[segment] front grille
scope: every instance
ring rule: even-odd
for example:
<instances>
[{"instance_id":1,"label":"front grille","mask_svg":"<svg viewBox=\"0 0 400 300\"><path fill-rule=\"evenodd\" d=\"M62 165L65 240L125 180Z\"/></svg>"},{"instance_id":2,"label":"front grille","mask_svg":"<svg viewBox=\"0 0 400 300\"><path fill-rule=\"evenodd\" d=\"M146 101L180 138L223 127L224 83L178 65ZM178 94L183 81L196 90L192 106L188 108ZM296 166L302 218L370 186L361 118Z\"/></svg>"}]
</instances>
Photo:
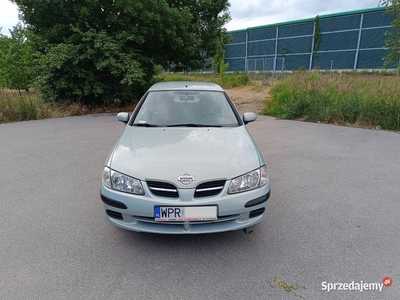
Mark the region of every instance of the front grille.
<instances>
[{"instance_id":1,"label":"front grille","mask_svg":"<svg viewBox=\"0 0 400 300\"><path fill-rule=\"evenodd\" d=\"M179 196L177 188L173 185L169 183L153 181L147 181L147 184L152 194L159 196L173 198L178 198Z\"/></svg>"},{"instance_id":2,"label":"front grille","mask_svg":"<svg viewBox=\"0 0 400 300\"><path fill-rule=\"evenodd\" d=\"M215 181L203 183L198 186L197 187L195 191L194 197L196 198L212 196L216 195L220 193L224 187L226 181L224 180L218 180L220 181Z\"/></svg>"}]
</instances>

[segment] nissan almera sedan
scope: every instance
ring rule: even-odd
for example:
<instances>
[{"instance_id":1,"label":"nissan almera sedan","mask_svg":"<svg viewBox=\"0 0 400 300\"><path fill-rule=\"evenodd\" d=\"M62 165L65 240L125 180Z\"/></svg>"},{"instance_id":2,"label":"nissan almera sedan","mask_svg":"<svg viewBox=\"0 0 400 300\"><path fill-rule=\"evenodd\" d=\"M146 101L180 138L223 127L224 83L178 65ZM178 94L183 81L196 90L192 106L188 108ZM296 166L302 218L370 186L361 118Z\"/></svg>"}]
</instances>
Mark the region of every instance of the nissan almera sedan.
<instances>
[{"instance_id":1,"label":"nissan almera sedan","mask_svg":"<svg viewBox=\"0 0 400 300\"><path fill-rule=\"evenodd\" d=\"M265 161L245 125L257 119L255 113L245 113L241 116L228 96L220 86L211 83L197 82L164 82L155 84L146 92L131 115L127 113L119 113L117 119L127 124L125 129L107 158L102 174L101 197L106 217L111 224L132 231L171 234L188 234L211 233L243 229L254 225L265 219L265 212L270 194L269 176Z\"/></svg>"}]
</instances>

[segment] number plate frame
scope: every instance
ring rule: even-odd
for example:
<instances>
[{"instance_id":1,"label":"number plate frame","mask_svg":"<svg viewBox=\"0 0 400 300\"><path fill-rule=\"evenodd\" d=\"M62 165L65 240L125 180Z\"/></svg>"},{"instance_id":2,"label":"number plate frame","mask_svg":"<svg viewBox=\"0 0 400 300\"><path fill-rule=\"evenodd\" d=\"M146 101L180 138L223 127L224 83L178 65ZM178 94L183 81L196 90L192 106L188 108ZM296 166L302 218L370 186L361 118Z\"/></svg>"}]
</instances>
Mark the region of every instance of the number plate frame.
<instances>
[{"instance_id":1,"label":"number plate frame","mask_svg":"<svg viewBox=\"0 0 400 300\"><path fill-rule=\"evenodd\" d=\"M154 206L154 217L155 221L162 222L171 222L193 221L209 221L218 220L217 214L218 210L216 204L211 206Z\"/></svg>"}]
</instances>

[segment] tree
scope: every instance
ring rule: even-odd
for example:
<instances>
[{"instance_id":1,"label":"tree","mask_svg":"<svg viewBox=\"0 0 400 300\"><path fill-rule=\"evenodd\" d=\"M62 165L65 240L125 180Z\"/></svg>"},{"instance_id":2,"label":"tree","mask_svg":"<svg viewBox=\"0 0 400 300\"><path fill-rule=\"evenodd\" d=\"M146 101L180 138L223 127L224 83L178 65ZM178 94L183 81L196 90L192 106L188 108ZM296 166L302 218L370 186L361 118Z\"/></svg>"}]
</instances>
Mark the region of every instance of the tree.
<instances>
[{"instance_id":1,"label":"tree","mask_svg":"<svg viewBox=\"0 0 400 300\"><path fill-rule=\"evenodd\" d=\"M167 68L172 61L178 66L195 67L205 63L200 51L212 54L214 36L228 19L226 11L229 5L228 0L108 0L57 1L39 0L13 0L18 6L23 20L32 33L31 38L36 50L40 55L39 83L45 99L76 101L88 104L114 102L127 102L139 97L151 83L157 64Z\"/></svg>"},{"instance_id":2,"label":"tree","mask_svg":"<svg viewBox=\"0 0 400 300\"><path fill-rule=\"evenodd\" d=\"M389 65L390 63L394 63L400 68L400 0L381 0L381 4L387 7L387 12L395 15L396 17L392 24L394 31L384 33L387 37L385 43L388 50L388 55L384 58L384 62L385 66Z\"/></svg>"},{"instance_id":3,"label":"tree","mask_svg":"<svg viewBox=\"0 0 400 300\"><path fill-rule=\"evenodd\" d=\"M34 61L33 54L30 43L27 38L27 30L19 23L10 30L11 37L4 35L0 35L0 86L6 88L20 90L28 90L33 84L33 67Z\"/></svg>"},{"instance_id":4,"label":"tree","mask_svg":"<svg viewBox=\"0 0 400 300\"><path fill-rule=\"evenodd\" d=\"M8 47L8 42L9 44L8 37L2 34L1 35L1 30L0 32L0 88L5 88L7 85L6 75L5 68L5 64L4 62Z\"/></svg>"},{"instance_id":5,"label":"tree","mask_svg":"<svg viewBox=\"0 0 400 300\"><path fill-rule=\"evenodd\" d=\"M217 47L214 55L212 58L212 60L214 67L215 72L222 75L227 71L229 67L229 63L225 62L226 47L227 43L232 42L233 40L232 36L226 32L222 32L219 37Z\"/></svg>"},{"instance_id":6,"label":"tree","mask_svg":"<svg viewBox=\"0 0 400 300\"><path fill-rule=\"evenodd\" d=\"M191 46L194 47L189 55L183 55L175 56L172 60L176 65L175 69L180 70L185 70L189 68L199 69L204 67L204 58L210 58L214 56L220 47L222 41L227 40L228 43L229 41L226 30L223 26L230 20L230 16L228 12L230 5L228 0L167 0L170 6L181 9L188 8L191 13L192 18L190 24L190 30L194 36L198 37L198 43Z\"/></svg>"}]
</instances>

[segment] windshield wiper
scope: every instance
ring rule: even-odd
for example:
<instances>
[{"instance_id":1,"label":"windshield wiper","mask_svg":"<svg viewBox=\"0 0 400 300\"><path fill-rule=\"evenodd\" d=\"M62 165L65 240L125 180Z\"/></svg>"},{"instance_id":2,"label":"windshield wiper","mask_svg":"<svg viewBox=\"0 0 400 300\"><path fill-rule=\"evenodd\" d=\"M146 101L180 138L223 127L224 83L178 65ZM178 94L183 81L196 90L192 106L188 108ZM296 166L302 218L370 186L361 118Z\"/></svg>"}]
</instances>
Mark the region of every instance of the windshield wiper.
<instances>
[{"instance_id":1,"label":"windshield wiper","mask_svg":"<svg viewBox=\"0 0 400 300\"><path fill-rule=\"evenodd\" d=\"M221 125L207 125L203 124L189 123L184 123L182 124L176 124L166 126L168 127L221 127Z\"/></svg>"},{"instance_id":2,"label":"windshield wiper","mask_svg":"<svg viewBox=\"0 0 400 300\"><path fill-rule=\"evenodd\" d=\"M160 127L160 125L153 124L149 123L134 123L133 126L148 127Z\"/></svg>"}]
</instances>

